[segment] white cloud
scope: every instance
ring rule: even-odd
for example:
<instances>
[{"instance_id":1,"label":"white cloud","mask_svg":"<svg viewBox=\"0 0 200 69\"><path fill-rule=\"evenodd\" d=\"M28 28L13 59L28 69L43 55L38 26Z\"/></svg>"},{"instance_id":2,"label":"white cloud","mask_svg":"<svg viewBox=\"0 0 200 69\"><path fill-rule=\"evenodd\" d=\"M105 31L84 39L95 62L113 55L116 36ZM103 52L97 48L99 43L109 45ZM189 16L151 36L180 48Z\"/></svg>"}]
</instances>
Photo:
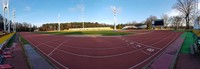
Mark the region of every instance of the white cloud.
<instances>
[{"instance_id":1,"label":"white cloud","mask_svg":"<svg viewBox=\"0 0 200 69\"><path fill-rule=\"evenodd\" d=\"M30 6L26 6L24 9L24 11L30 11L31 9L31 7Z\"/></svg>"},{"instance_id":2,"label":"white cloud","mask_svg":"<svg viewBox=\"0 0 200 69\"><path fill-rule=\"evenodd\" d=\"M172 10L168 11L165 13L163 14L167 14L169 17L181 15L180 14L176 9L170 9Z\"/></svg>"},{"instance_id":3,"label":"white cloud","mask_svg":"<svg viewBox=\"0 0 200 69\"><path fill-rule=\"evenodd\" d=\"M82 4L77 4L76 6L68 9L68 11L74 12L78 11L82 11L83 10L84 12L85 6Z\"/></svg>"}]
</instances>

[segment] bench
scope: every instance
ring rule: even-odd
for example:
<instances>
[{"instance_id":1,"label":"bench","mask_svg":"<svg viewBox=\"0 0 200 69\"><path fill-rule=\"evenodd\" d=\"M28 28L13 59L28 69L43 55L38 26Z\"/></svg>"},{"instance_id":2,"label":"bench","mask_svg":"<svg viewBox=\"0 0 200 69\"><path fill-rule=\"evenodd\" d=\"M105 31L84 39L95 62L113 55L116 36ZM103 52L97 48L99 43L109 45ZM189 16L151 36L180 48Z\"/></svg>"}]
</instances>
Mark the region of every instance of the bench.
<instances>
[{"instance_id":1,"label":"bench","mask_svg":"<svg viewBox=\"0 0 200 69\"><path fill-rule=\"evenodd\" d=\"M194 43L195 44L193 44L190 46L191 52L192 55L199 52L198 46Z\"/></svg>"},{"instance_id":2,"label":"bench","mask_svg":"<svg viewBox=\"0 0 200 69\"><path fill-rule=\"evenodd\" d=\"M5 35L6 35L6 33L2 31L0 31L0 37L1 37Z\"/></svg>"},{"instance_id":3,"label":"bench","mask_svg":"<svg viewBox=\"0 0 200 69\"><path fill-rule=\"evenodd\" d=\"M8 64L0 64L0 69L10 69L14 68L12 65Z\"/></svg>"},{"instance_id":4,"label":"bench","mask_svg":"<svg viewBox=\"0 0 200 69\"><path fill-rule=\"evenodd\" d=\"M4 59L5 58L12 58L14 56L10 55L2 55Z\"/></svg>"},{"instance_id":5,"label":"bench","mask_svg":"<svg viewBox=\"0 0 200 69\"><path fill-rule=\"evenodd\" d=\"M0 64L4 63L3 62L4 57L2 56L0 56Z\"/></svg>"},{"instance_id":6,"label":"bench","mask_svg":"<svg viewBox=\"0 0 200 69\"><path fill-rule=\"evenodd\" d=\"M3 55L11 55L13 53L9 51L6 52L3 52Z\"/></svg>"},{"instance_id":7,"label":"bench","mask_svg":"<svg viewBox=\"0 0 200 69\"><path fill-rule=\"evenodd\" d=\"M193 43L190 47L191 53L193 56L194 54L194 48Z\"/></svg>"}]
</instances>

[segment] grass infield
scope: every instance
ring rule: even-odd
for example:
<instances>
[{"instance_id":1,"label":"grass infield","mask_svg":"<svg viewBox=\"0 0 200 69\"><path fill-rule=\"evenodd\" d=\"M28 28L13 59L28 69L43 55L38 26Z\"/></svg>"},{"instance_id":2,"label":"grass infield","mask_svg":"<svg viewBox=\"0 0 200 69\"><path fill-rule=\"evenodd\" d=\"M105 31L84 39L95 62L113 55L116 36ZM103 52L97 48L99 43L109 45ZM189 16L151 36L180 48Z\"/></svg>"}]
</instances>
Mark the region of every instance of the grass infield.
<instances>
[{"instance_id":1,"label":"grass infield","mask_svg":"<svg viewBox=\"0 0 200 69\"><path fill-rule=\"evenodd\" d=\"M66 32L62 31L60 32L36 32L34 33L43 34L49 34L62 35L96 35L109 36L119 35L123 35L134 34L132 33L124 32L110 31L66 31L68 32L64 31Z\"/></svg>"}]
</instances>

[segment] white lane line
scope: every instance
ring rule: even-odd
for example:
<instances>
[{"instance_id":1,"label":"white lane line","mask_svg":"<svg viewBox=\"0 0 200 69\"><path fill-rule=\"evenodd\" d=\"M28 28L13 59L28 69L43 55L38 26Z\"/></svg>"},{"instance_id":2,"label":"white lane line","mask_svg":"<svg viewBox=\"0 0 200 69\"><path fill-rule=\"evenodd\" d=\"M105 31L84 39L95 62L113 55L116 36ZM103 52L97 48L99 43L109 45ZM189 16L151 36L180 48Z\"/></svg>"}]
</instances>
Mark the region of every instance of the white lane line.
<instances>
[{"instance_id":1,"label":"white lane line","mask_svg":"<svg viewBox=\"0 0 200 69\"><path fill-rule=\"evenodd\" d=\"M47 55L44 51L41 50L37 47L36 46L34 47L38 49L36 50L38 50L48 57L59 65L65 69L69 69L69 68L57 61L51 57ZM30 42L29 43L32 45L36 45L34 44L30 41L28 40L26 40Z\"/></svg>"},{"instance_id":2,"label":"white lane line","mask_svg":"<svg viewBox=\"0 0 200 69\"><path fill-rule=\"evenodd\" d=\"M172 36L173 36L174 33L171 33L173 34L169 34L171 35L159 41L152 44L151 45L151 46L163 41L168 38Z\"/></svg>"},{"instance_id":3,"label":"white lane line","mask_svg":"<svg viewBox=\"0 0 200 69\"><path fill-rule=\"evenodd\" d=\"M60 44L55 48L53 48L55 49L51 51L48 55L48 56L51 55L52 55L52 53L56 50L66 42L67 42L73 39L73 38L66 40Z\"/></svg>"},{"instance_id":4,"label":"white lane line","mask_svg":"<svg viewBox=\"0 0 200 69\"><path fill-rule=\"evenodd\" d=\"M142 45L156 49L160 49L158 50L162 49L157 47L151 46L162 41L166 39L167 38L161 40L161 41L154 43L150 45L147 45L139 42L133 41L131 41ZM170 33L170 36L174 34L175 33ZM121 38L119 39L123 39L125 38ZM169 37L168 35L167 39ZM128 40L127 38L126 40ZM150 39L149 41L151 41ZM129 39L129 41L130 41L130 40Z\"/></svg>"},{"instance_id":5,"label":"white lane line","mask_svg":"<svg viewBox=\"0 0 200 69\"><path fill-rule=\"evenodd\" d=\"M142 50L139 50L142 52L148 55L152 55L151 54Z\"/></svg>"},{"instance_id":6,"label":"white lane line","mask_svg":"<svg viewBox=\"0 0 200 69\"><path fill-rule=\"evenodd\" d=\"M114 55L107 55L107 56L91 56L91 55L81 55L81 54L71 53L71 52L64 51L64 50L58 49L59 51L63 52L63 53L70 54L75 56L80 56L80 57L89 57L89 58L110 58L110 57L117 57L117 56L122 56L122 55L130 54L131 53L137 52L140 51L141 49L133 50L133 51L125 52L126 53L114 54ZM142 48L143 49L143 48Z\"/></svg>"},{"instance_id":7,"label":"white lane line","mask_svg":"<svg viewBox=\"0 0 200 69\"><path fill-rule=\"evenodd\" d=\"M140 35L144 34L153 33L155 31L151 31L143 33L132 34L135 35ZM131 36L133 35L129 35L127 36Z\"/></svg>"},{"instance_id":8,"label":"white lane line","mask_svg":"<svg viewBox=\"0 0 200 69\"><path fill-rule=\"evenodd\" d=\"M123 53L110 55L104 56L98 56L84 55L78 54L69 52L61 49L57 49L57 50L62 52L68 54L76 56L84 57L95 58L106 58L119 56L131 53L137 52L143 49L148 48L146 47L139 49L136 50ZM49 45L45 45L52 48L54 48Z\"/></svg>"},{"instance_id":9,"label":"white lane line","mask_svg":"<svg viewBox=\"0 0 200 69\"><path fill-rule=\"evenodd\" d=\"M162 50L168 46L174 41L177 36L177 34L175 34L176 36L166 45L162 48L160 48L162 49L156 52L156 53L152 55L148 58L141 62L129 68L129 69L133 69L138 66L142 64L150 59L157 54ZM162 54L164 51L161 53Z\"/></svg>"},{"instance_id":10,"label":"white lane line","mask_svg":"<svg viewBox=\"0 0 200 69\"><path fill-rule=\"evenodd\" d=\"M120 48L131 47L127 45L125 46L114 47L108 48L90 48L78 47L66 45L60 45L62 46L70 48L81 49L86 49L99 50L103 50L116 49ZM49 47L54 48L56 48L52 46L45 43L41 43Z\"/></svg>"},{"instance_id":11,"label":"white lane line","mask_svg":"<svg viewBox=\"0 0 200 69\"><path fill-rule=\"evenodd\" d=\"M53 40L44 42L39 42L40 44L35 45L38 46L45 43L56 41L63 39L64 38L60 38L60 39ZM35 39L34 41L36 41Z\"/></svg>"},{"instance_id":12,"label":"white lane line","mask_svg":"<svg viewBox=\"0 0 200 69\"><path fill-rule=\"evenodd\" d=\"M148 45L144 44L131 40L123 38L125 41L128 41L132 42L132 45L134 43L135 44L139 44L144 46L149 47L156 49L160 49L159 50L162 48L155 47ZM119 39L121 39L120 37ZM126 43L128 42L124 42ZM129 44L130 44L130 43L129 42Z\"/></svg>"},{"instance_id":13,"label":"white lane line","mask_svg":"<svg viewBox=\"0 0 200 69\"><path fill-rule=\"evenodd\" d=\"M154 39L158 39L165 38L167 36L173 34L171 33L167 33L169 34L165 34L165 35L161 37L159 36L159 38L157 38L158 36L154 35L152 36L156 36L149 39L145 39L145 40L149 40L153 41L150 39L156 40ZM148 42L150 41L142 41L144 42L140 42L143 43ZM162 34L158 34L160 35Z\"/></svg>"},{"instance_id":14,"label":"white lane line","mask_svg":"<svg viewBox=\"0 0 200 69\"><path fill-rule=\"evenodd\" d=\"M152 55L151 54L142 50L144 48L140 49L137 48L139 48L143 47L142 46L138 44L135 46L137 47L133 46L134 42L129 40L126 40L125 38L125 43L129 46L130 44L131 48L136 49L137 49L142 52L148 55ZM120 38L118 39L123 39L121 38ZM128 43L127 44L127 42L128 42Z\"/></svg>"},{"instance_id":15,"label":"white lane line","mask_svg":"<svg viewBox=\"0 0 200 69\"><path fill-rule=\"evenodd\" d=\"M111 55L105 56L94 56L86 55L82 55L74 53L73 53L59 49L56 49L64 53L71 54L72 55L84 57L97 58L105 58L112 57L119 56L131 53L139 51L143 52L145 51L143 51L141 50L146 48L148 47L143 47L145 48L138 49L136 50L123 53ZM45 44L47 46L53 48L52 46ZM150 54L145 52L146 53L144 54L150 55Z\"/></svg>"},{"instance_id":16,"label":"white lane line","mask_svg":"<svg viewBox=\"0 0 200 69\"><path fill-rule=\"evenodd\" d=\"M124 46L115 47L107 48L90 48L78 47L66 45L60 45L62 46L70 48L81 49L86 49L99 50L103 50L116 49L120 48L129 47L128 45ZM56 48L45 43L41 43L52 48Z\"/></svg>"},{"instance_id":17,"label":"white lane line","mask_svg":"<svg viewBox=\"0 0 200 69\"><path fill-rule=\"evenodd\" d=\"M98 50L102 50L115 49L127 47L129 47L126 43L125 45L127 46L120 46L116 47L102 48L90 48L78 47L66 45L61 45L63 46L71 48L82 49L89 49ZM122 44L120 43L109 43L110 46L111 45L118 44ZM46 43L42 43L40 44L49 45ZM54 43L54 44L58 44L59 45L58 43ZM53 41L48 41L51 42ZM109 45L107 44L104 45ZM36 41L35 39L34 41ZM53 47L52 45L51 47ZM38 40L38 42L39 42L39 41ZM37 45L36 44L36 46L37 46Z\"/></svg>"},{"instance_id":18,"label":"white lane line","mask_svg":"<svg viewBox=\"0 0 200 69\"><path fill-rule=\"evenodd\" d=\"M152 34L148 35L145 35L145 38L142 39L147 40L148 40L158 37L158 36L154 34ZM135 39L131 39L134 40L140 39L142 38L138 38L130 37ZM147 36L149 37L147 38L146 36ZM144 40L143 44L145 42ZM160 34L159 33L159 35L160 35ZM168 35L168 34L167 33L167 35ZM144 37L144 36L143 35L143 37Z\"/></svg>"},{"instance_id":19,"label":"white lane line","mask_svg":"<svg viewBox=\"0 0 200 69\"><path fill-rule=\"evenodd\" d=\"M152 55L151 54L142 50L143 49L148 47L143 47L145 48L140 49L140 51L148 55ZM139 45L135 45L137 46L135 47L131 45L132 49L133 48L139 49L137 47L141 48L143 46Z\"/></svg>"}]
</instances>

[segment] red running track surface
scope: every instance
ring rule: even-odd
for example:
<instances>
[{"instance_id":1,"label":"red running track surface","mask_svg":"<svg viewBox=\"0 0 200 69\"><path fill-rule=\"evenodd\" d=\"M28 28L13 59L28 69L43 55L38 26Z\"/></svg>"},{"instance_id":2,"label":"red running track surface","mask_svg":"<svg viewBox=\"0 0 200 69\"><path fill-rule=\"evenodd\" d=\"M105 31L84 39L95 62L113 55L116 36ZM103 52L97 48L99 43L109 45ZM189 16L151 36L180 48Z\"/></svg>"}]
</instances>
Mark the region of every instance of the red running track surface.
<instances>
[{"instance_id":1,"label":"red running track surface","mask_svg":"<svg viewBox=\"0 0 200 69\"><path fill-rule=\"evenodd\" d=\"M29 43L33 46L45 56L60 69L67 69L65 68L74 69L128 69L128 68L132 69L137 68L141 68L146 64L156 57L170 44L178 37L183 33L178 32L168 31L152 31L150 32L145 34L133 35L126 36L108 37L77 37L67 36L53 35L37 34L25 32L20 33L25 39L29 41Z\"/></svg>"}]
</instances>

